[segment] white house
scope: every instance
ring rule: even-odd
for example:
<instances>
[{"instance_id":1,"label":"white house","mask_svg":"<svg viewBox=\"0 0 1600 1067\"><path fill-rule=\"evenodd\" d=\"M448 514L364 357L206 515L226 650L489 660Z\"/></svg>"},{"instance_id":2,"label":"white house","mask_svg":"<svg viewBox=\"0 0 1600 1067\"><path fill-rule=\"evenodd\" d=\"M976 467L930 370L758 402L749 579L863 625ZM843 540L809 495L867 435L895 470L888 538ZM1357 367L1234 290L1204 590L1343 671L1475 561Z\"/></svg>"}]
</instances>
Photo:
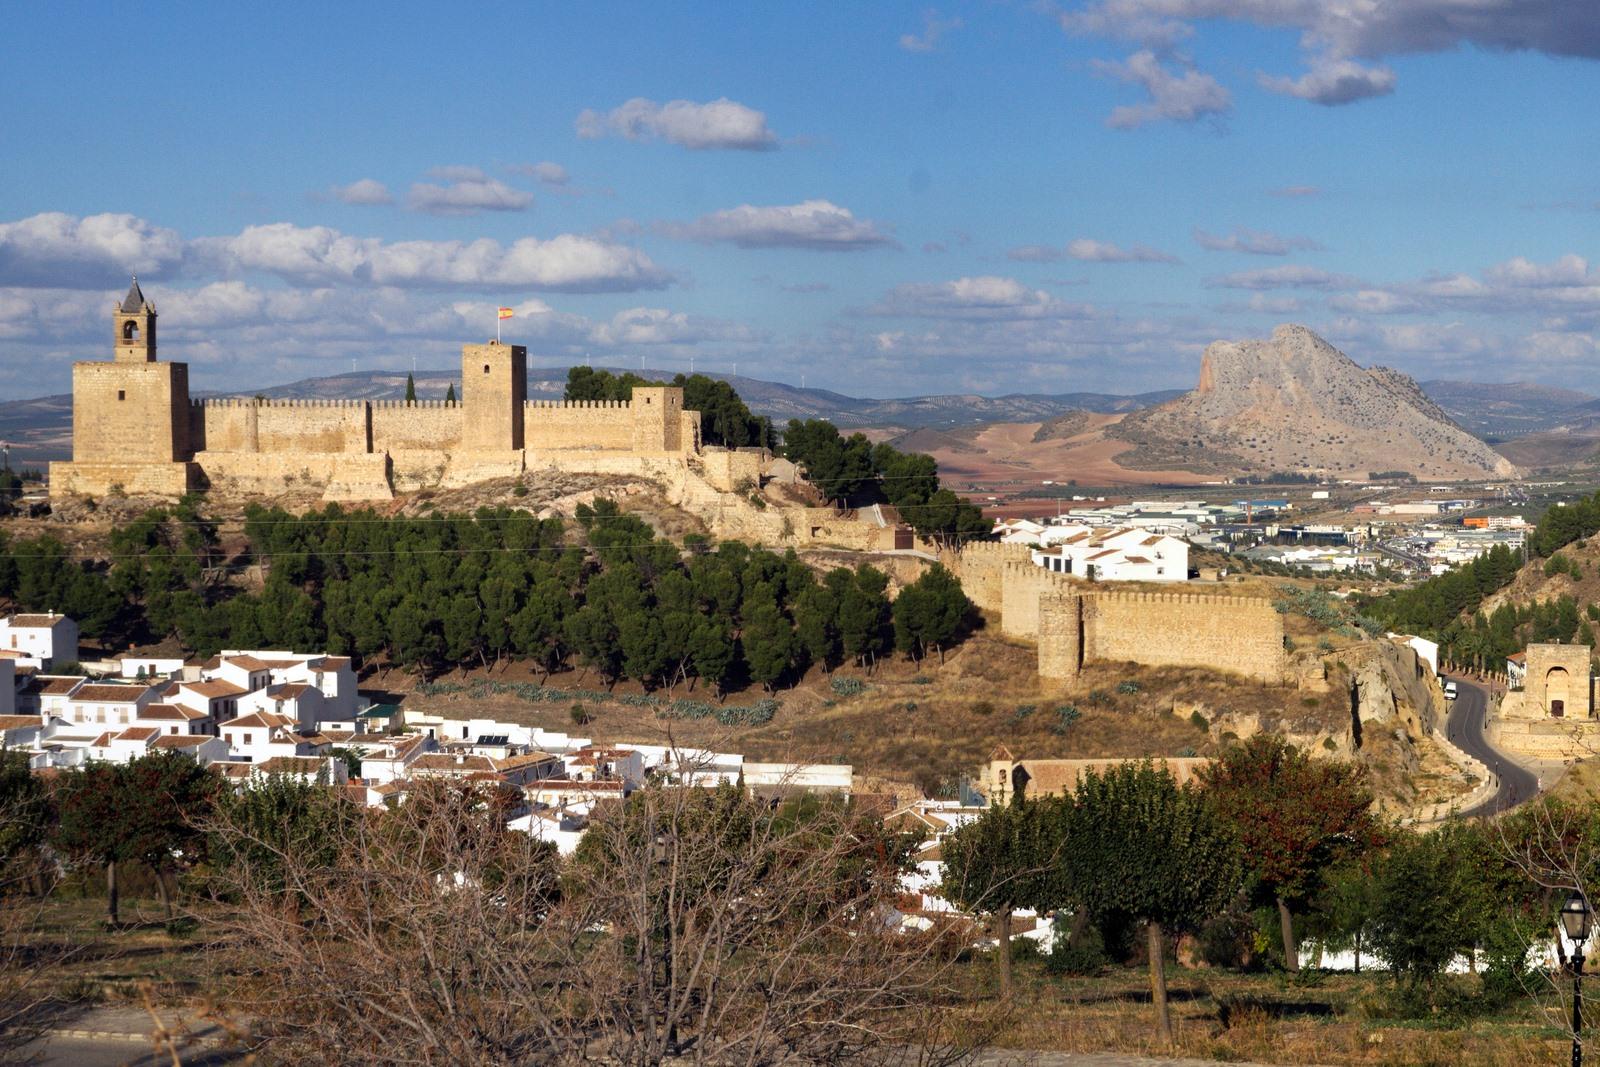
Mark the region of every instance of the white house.
<instances>
[{"instance_id":1,"label":"white house","mask_svg":"<svg viewBox=\"0 0 1600 1067\"><path fill-rule=\"evenodd\" d=\"M575 853L588 825L588 816L569 810L558 810L537 807L524 814L507 821L507 828L524 832L539 840L549 842L555 845L559 854L569 856Z\"/></svg>"},{"instance_id":2,"label":"white house","mask_svg":"<svg viewBox=\"0 0 1600 1067\"><path fill-rule=\"evenodd\" d=\"M40 614L19 614L0 619L0 649L19 653L21 664L47 670L78 660L79 627L70 617L53 613Z\"/></svg>"},{"instance_id":3,"label":"white house","mask_svg":"<svg viewBox=\"0 0 1600 1067\"><path fill-rule=\"evenodd\" d=\"M361 709L356 676L349 658L318 653L304 653L276 650L225 650L218 658L217 673L253 691L269 685L306 685L320 693L321 701L316 707L317 714L325 718L343 721L352 719ZM250 684L237 680L242 673L253 679Z\"/></svg>"},{"instance_id":4,"label":"white house","mask_svg":"<svg viewBox=\"0 0 1600 1067\"><path fill-rule=\"evenodd\" d=\"M1189 545L1182 539L1133 527L1091 527L1074 524L1064 524L1047 528L1042 548L1032 550L1031 559L1035 565L1054 572L1101 581L1179 582L1187 580Z\"/></svg>"},{"instance_id":5,"label":"white house","mask_svg":"<svg viewBox=\"0 0 1600 1067\"><path fill-rule=\"evenodd\" d=\"M853 789L853 767L847 764L746 763L742 766L744 787L753 794L763 796L784 795L803 792L829 794L847 794Z\"/></svg>"}]
</instances>

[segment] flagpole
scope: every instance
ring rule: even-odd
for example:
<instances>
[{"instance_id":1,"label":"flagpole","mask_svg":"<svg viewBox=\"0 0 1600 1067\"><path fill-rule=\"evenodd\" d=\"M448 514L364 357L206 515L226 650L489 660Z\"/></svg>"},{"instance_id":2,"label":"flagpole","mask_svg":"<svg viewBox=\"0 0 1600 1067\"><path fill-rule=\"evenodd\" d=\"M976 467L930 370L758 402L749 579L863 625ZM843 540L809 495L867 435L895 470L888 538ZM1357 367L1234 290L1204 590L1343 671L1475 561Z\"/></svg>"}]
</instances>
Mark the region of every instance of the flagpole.
<instances>
[{"instance_id":1,"label":"flagpole","mask_svg":"<svg viewBox=\"0 0 1600 1067\"><path fill-rule=\"evenodd\" d=\"M502 320L499 313L498 306L497 307L497 317L496 319L497 327L496 345L501 344L501 324Z\"/></svg>"}]
</instances>

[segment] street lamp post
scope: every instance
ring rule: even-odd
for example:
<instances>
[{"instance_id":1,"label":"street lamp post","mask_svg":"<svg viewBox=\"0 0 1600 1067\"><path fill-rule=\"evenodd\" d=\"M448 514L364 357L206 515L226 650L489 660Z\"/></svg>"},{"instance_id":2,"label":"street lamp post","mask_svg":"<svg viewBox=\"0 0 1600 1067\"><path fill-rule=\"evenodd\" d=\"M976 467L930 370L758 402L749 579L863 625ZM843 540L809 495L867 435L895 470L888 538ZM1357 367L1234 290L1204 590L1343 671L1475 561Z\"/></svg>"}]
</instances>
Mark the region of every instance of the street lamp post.
<instances>
[{"instance_id":1,"label":"street lamp post","mask_svg":"<svg viewBox=\"0 0 1600 1067\"><path fill-rule=\"evenodd\" d=\"M1584 946L1591 933L1593 914L1585 895L1578 891L1570 896L1560 910L1559 916L1562 929L1573 944L1573 992L1572 1025L1573 1037L1571 1062L1573 1067L1582 1067L1581 1024L1581 984L1584 962Z\"/></svg>"}]
</instances>

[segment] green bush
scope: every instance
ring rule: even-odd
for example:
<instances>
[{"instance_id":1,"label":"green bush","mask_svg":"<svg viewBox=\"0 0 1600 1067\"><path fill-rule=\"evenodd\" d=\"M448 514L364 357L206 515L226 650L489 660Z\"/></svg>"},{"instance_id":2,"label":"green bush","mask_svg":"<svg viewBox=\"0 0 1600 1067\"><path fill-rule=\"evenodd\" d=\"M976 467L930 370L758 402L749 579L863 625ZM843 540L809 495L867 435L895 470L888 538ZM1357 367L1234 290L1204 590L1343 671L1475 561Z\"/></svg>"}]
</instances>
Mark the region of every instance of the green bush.
<instances>
[{"instance_id":1,"label":"green bush","mask_svg":"<svg viewBox=\"0 0 1600 1067\"><path fill-rule=\"evenodd\" d=\"M1197 729L1203 732L1209 733L1210 729L1210 721L1199 710L1195 710L1191 714L1189 718L1190 723Z\"/></svg>"},{"instance_id":2,"label":"green bush","mask_svg":"<svg viewBox=\"0 0 1600 1067\"><path fill-rule=\"evenodd\" d=\"M1140 690L1140 686L1136 681L1130 680L1125 680L1118 683L1115 688L1117 693L1127 695L1137 694Z\"/></svg>"},{"instance_id":3,"label":"green bush","mask_svg":"<svg viewBox=\"0 0 1600 1067\"><path fill-rule=\"evenodd\" d=\"M1100 972L1108 963L1103 937L1096 924L1088 922L1074 945L1069 935L1069 931L1058 923L1054 932L1050 954L1044 959L1045 971L1054 975L1092 976Z\"/></svg>"},{"instance_id":4,"label":"green bush","mask_svg":"<svg viewBox=\"0 0 1600 1067\"><path fill-rule=\"evenodd\" d=\"M1081 716L1079 709L1075 705L1066 704L1054 708L1056 719L1050 726L1051 732L1060 735L1065 735Z\"/></svg>"},{"instance_id":5,"label":"green bush","mask_svg":"<svg viewBox=\"0 0 1600 1067\"><path fill-rule=\"evenodd\" d=\"M861 679L853 677L836 675L830 681L830 688L835 695L842 697L856 696L866 691L868 687Z\"/></svg>"}]
</instances>

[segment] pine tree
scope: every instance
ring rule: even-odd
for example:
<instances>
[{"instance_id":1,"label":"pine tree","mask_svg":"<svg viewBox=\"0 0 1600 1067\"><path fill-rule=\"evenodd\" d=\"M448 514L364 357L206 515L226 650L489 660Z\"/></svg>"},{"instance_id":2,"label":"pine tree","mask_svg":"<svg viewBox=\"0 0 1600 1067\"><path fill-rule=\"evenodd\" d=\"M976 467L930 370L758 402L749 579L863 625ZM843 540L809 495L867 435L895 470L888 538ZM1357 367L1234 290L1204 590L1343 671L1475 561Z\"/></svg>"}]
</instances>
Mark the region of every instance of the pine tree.
<instances>
[{"instance_id":1,"label":"pine tree","mask_svg":"<svg viewBox=\"0 0 1600 1067\"><path fill-rule=\"evenodd\" d=\"M453 382L448 385L445 401L447 405L452 406L457 405L457 396Z\"/></svg>"},{"instance_id":2,"label":"pine tree","mask_svg":"<svg viewBox=\"0 0 1600 1067\"><path fill-rule=\"evenodd\" d=\"M414 405L417 400L414 378L413 374L408 372L406 382L405 401L407 405Z\"/></svg>"}]
</instances>

